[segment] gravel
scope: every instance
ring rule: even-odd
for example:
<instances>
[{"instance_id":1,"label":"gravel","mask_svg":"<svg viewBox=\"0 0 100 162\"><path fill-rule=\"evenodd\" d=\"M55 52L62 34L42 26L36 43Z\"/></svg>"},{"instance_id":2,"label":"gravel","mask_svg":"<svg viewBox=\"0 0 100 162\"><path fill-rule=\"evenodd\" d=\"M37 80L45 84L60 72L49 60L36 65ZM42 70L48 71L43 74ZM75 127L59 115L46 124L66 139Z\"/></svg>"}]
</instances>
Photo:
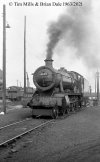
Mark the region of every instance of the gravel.
<instances>
[{"instance_id":1,"label":"gravel","mask_svg":"<svg viewBox=\"0 0 100 162\"><path fill-rule=\"evenodd\" d=\"M0 160L0 161L15 162L95 162L93 161L99 162L100 160L100 107L89 107L85 109L70 116L63 119L58 119L53 123L46 126L32 133L17 141L13 146L8 148L1 151Z\"/></svg>"}]
</instances>

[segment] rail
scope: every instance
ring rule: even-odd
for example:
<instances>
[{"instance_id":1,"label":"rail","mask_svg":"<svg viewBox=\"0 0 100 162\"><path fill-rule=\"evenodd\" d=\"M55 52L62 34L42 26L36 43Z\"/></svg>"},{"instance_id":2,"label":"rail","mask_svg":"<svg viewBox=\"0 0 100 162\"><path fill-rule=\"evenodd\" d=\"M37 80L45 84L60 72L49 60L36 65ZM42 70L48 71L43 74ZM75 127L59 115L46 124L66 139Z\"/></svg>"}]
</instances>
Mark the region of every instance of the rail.
<instances>
[{"instance_id":1,"label":"rail","mask_svg":"<svg viewBox=\"0 0 100 162\"><path fill-rule=\"evenodd\" d=\"M16 141L16 139L20 138L25 135L35 130L48 124L52 122L54 122L54 120L48 120L50 121L43 122L43 123L36 126L28 130L13 137L6 140L1 143L0 142L0 147L5 146L15 141Z\"/></svg>"}]
</instances>

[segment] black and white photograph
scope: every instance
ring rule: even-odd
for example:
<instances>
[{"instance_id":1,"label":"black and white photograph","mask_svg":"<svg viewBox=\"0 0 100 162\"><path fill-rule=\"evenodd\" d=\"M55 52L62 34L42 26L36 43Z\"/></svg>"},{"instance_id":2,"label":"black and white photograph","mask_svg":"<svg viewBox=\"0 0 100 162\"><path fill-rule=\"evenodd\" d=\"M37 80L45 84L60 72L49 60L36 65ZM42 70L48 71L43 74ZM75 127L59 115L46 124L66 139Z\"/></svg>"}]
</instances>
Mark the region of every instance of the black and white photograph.
<instances>
[{"instance_id":1,"label":"black and white photograph","mask_svg":"<svg viewBox=\"0 0 100 162\"><path fill-rule=\"evenodd\" d=\"M0 0L0 162L100 162L100 81L100 2L97 0L47 0Z\"/></svg>"}]
</instances>

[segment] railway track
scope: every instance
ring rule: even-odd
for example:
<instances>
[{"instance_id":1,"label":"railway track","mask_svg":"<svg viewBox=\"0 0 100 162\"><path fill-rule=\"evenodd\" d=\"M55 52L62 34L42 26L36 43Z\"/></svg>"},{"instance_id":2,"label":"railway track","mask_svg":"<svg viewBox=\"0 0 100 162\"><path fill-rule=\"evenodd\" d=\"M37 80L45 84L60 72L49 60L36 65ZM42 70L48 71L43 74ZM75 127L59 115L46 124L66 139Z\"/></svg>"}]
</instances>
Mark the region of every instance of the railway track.
<instances>
[{"instance_id":1,"label":"railway track","mask_svg":"<svg viewBox=\"0 0 100 162\"><path fill-rule=\"evenodd\" d=\"M16 141L16 139L20 138L25 135L35 130L48 124L55 121L54 119L48 120L47 122L47 119L42 119L36 120L35 118L35 120L32 118L28 118L23 120L7 125L3 127L0 127L0 147L5 146ZM68 114L63 115L65 116L61 116L57 119L63 119L73 114L77 113L77 111L75 111Z\"/></svg>"},{"instance_id":2,"label":"railway track","mask_svg":"<svg viewBox=\"0 0 100 162\"><path fill-rule=\"evenodd\" d=\"M55 120L49 120L47 121L46 119L42 120L44 119L40 120L42 119L37 120L31 119L27 118L29 119L24 120L14 123L10 124L0 128L0 147L2 147L14 142L15 141L19 138L20 138L25 135L31 132L36 130L37 129L42 127L54 121Z\"/></svg>"},{"instance_id":3,"label":"railway track","mask_svg":"<svg viewBox=\"0 0 100 162\"><path fill-rule=\"evenodd\" d=\"M0 130L4 129L13 125L15 125L25 121L30 119L31 118L26 118L26 119L12 123L4 126L0 127Z\"/></svg>"},{"instance_id":4,"label":"railway track","mask_svg":"<svg viewBox=\"0 0 100 162\"><path fill-rule=\"evenodd\" d=\"M28 120L31 120L31 117L30 117L28 118L27 118L23 120L17 121L13 123L0 127L0 130L4 129L11 126L15 125ZM39 115L36 117L39 118L41 116Z\"/></svg>"}]
</instances>

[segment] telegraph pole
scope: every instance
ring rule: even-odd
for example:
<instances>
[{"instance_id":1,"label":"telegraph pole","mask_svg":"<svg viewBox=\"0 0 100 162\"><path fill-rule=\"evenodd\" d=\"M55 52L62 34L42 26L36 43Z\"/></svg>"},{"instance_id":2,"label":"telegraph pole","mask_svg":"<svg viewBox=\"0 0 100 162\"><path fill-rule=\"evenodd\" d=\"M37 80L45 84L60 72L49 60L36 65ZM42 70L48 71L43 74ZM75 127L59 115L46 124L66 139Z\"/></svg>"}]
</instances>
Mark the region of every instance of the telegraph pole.
<instances>
[{"instance_id":1,"label":"telegraph pole","mask_svg":"<svg viewBox=\"0 0 100 162\"><path fill-rule=\"evenodd\" d=\"M18 79L17 81L17 88L18 86Z\"/></svg>"},{"instance_id":2,"label":"telegraph pole","mask_svg":"<svg viewBox=\"0 0 100 162\"><path fill-rule=\"evenodd\" d=\"M29 81L28 72L27 75L27 89L29 86Z\"/></svg>"},{"instance_id":3,"label":"telegraph pole","mask_svg":"<svg viewBox=\"0 0 100 162\"><path fill-rule=\"evenodd\" d=\"M26 15L24 18L24 94L26 94Z\"/></svg>"},{"instance_id":4,"label":"telegraph pole","mask_svg":"<svg viewBox=\"0 0 100 162\"><path fill-rule=\"evenodd\" d=\"M96 94L97 90L96 92L97 88L97 77L95 73L95 97L97 93Z\"/></svg>"},{"instance_id":5,"label":"telegraph pole","mask_svg":"<svg viewBox=\"0 0 100 162\"><path fill-rule=\"evenodd\" d=\"M97 102L99 102L99 72L97 70Z\"/></svg>"},{"instance_id":6,"label":"telegraph pole","mask_svg":"<svg viewBox=\"0 0 100 162\"><path fill-rule=\"evenodd\" d=\"M3 5L3 110L6 115L6 7L7 6Z\"/></svg>"}]
</instances>

